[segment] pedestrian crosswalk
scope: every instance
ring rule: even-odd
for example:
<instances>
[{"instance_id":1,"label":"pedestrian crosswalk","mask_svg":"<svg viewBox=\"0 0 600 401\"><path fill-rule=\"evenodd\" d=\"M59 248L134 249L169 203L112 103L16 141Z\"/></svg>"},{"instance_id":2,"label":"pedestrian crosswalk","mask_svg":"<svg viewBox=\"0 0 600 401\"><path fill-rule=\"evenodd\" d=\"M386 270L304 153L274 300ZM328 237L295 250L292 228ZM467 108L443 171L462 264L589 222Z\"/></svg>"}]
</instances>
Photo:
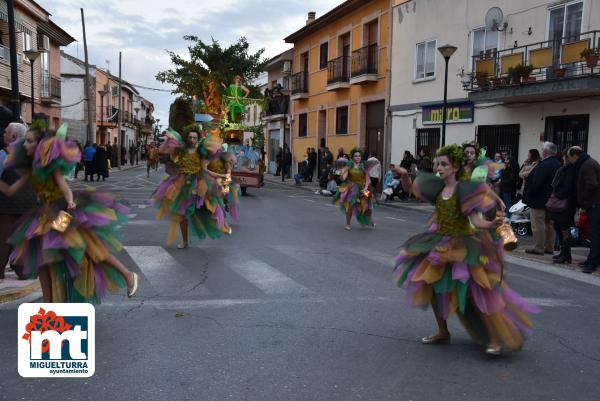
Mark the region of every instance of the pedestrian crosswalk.
<instances>
[{"instance_id":1,"label":"pedestrian crosswalk","mask_svg":"<svg viewBox=\"0 0 600 401\"><path fill-rule=\"evenodd\" d=\"M139 294L129 301L121 294L103 301L103 305L130 307L138 302L161 309L217 308L241 305L303 302L316 303L345 300L364 302L394 302L403 303L403 294L391 284L391 270L394 264L394 255L362 246L340 246L334 249L312 249L295 244L266 245L260 252L228 249L208 243L182 250L158 245L127 245L118 257L132 270L138 272L141 279ZM536 298L531 300L540 306L549 307L579 307L578 303L571 300ZM0 305L0 309L10 309L11 305Z\"/></svg>"}]
</instances>

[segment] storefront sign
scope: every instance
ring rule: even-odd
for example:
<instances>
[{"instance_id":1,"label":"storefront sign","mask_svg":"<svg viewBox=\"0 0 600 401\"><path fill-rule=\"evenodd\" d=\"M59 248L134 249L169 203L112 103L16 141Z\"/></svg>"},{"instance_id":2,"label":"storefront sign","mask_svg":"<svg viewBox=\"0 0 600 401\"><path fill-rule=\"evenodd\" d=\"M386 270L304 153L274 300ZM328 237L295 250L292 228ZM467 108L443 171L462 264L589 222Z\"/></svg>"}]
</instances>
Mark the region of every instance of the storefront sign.
<instances>
[{"instance_id":1,"label":"storefront sign","mask_svg":"<svg viewBox=\"0 0 600 401\"><path fill-rule=\"evenodd\" d=\"M449 103L447 109L447 124L458 123L469 123L473 122L474 114L473 102L463 102L461 103ZM443 114L443 104L436 104L432 105L422 106L422 125L437 125L442 124Z\"/></svg>"}]
</instances>

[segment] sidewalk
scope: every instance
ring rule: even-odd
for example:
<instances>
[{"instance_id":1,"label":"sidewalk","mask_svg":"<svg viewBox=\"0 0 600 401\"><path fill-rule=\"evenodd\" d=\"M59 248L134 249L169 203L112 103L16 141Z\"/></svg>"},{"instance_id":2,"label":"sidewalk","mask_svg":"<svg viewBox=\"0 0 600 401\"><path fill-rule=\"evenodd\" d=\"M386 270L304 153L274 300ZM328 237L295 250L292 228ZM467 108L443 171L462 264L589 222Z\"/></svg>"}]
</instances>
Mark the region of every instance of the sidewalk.
<instances>
[{"instance_id":1,"label":"sidewalk","mask_svg":"<svg viewBox=\"0 0 600 401\"><path fill-rule=\"evenodd\" d=\"M25 280L19 280L13 270L7 269L5 273L5 279L0 280L0 304L6 302L18 299L26 296L40 289L39 279Z\"/></svg>"}]
</instances>

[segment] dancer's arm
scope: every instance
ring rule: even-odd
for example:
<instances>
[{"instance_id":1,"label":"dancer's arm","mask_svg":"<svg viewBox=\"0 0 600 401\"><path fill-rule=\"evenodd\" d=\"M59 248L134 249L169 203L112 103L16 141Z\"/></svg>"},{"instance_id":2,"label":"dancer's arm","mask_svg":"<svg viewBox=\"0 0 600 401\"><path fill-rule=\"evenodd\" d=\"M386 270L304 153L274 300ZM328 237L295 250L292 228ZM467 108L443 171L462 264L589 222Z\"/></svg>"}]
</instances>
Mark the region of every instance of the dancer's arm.
<instances>
[{"instance_id":1,"label":"dancer's arm","mask_svg":"<svg viewBox=\"0 0 600 401\"><path fill-rule=\"evenodd\" d=\"M490 221L486 220L487 219L482 218L478 212L474 212L469 215L470 222L477 228L482 229L495 229L499 227L503 224L503 217L499 216L494 219L495 220Z\"/></svg>"},{"instance_id":2,"label":"dancer's arm","mask_svg":"<svg viewBox=\"0 0 600 401\"><path fill-rule=\"evenodd\" d=\"M202 170L204 171L210 176L214 178L227 178L227 176L226 174L222 174L216 173L207 168L209 163L207 160L202 160L201 162Z\"/></svg>"},{"instance_id":3,"label":"dancer's arm","mask_svg":"<svg viewBox=\"0 0 600 401\"><path fill-rule=\"evenodd\" d=\"M174 149L168 145L168 140L166 137L165 139L161 144L159 148L159 153L162 154L169 154L169 155L173 153Z\"/></svg>"},{"instance_id":4,"label":"dancer's arm","mask_svg":"<svg viewBox=\"0 0 600 401\"><path fill-rule=\"evenodd\" d=\"M346 181L346 180L348 176L349 168L346 166L342 168L342 173L341 171L340 177L342 181Z\"/></svg>"},{"instance_id":5,"label":"dancer's arm","mask_svg":"<svg viewBox=\"0 0 600 401\"><path fill-rule=\"evenodd\" d=\"M30 174L25 174L16 181L13 184L9 185L2 181L0 181L0 190L4 195L8 197L12 197L16 193L22 189L27 182L30 177Z\"/></svg>"},{"instance_id":6,"label":"dancer's arm","mask_svg":"<svg viewBox=\"0 0 600 401\"><path fill-rule=\"evenodd\" d=\"M246 86L242 85L241 87L244 92L244 97L248 97L248 96L250 93L250 91Z\"/></svg>"},{"instance_id":7,"label":"dancer's arm","mask_svg":"<svg viewBox=\"0 0 600 401\"><path fill-rule=\"evenodd\" d=\"M75 209L76 206L73 200L73 194L64 177L59 170L55 170L52 174L64 197L67 203L67 209L70 210Z\"/></svg>"}]
</instances>

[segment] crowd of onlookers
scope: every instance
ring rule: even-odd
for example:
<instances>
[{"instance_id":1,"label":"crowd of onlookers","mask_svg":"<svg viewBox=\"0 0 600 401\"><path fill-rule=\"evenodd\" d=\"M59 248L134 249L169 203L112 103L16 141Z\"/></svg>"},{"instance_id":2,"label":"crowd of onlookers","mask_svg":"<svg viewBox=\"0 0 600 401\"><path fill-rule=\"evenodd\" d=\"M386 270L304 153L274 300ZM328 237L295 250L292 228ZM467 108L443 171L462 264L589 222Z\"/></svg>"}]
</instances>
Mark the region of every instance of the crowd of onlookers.
<instances>
[{"instance_id":1,"label":"crowd of onlookers","mask_svg":"<svg viewBox=\"0 0 600 401\"><path fill-rule=\"evenodd\" d=\"M117 166L119 162L118 157L119 148L116 143L99 144L89 141L83 146L76 140L82 155L82 160L76 167L72 178L77 179L80 172L83 171L85 181L104 180L109 177L109 170L113 167ZM138 143L131 143L129 147L121 146L121 166L128 165L138 165L140 160L146 160L149 154L149 146Z\"/></svg>"}]
</instances>

